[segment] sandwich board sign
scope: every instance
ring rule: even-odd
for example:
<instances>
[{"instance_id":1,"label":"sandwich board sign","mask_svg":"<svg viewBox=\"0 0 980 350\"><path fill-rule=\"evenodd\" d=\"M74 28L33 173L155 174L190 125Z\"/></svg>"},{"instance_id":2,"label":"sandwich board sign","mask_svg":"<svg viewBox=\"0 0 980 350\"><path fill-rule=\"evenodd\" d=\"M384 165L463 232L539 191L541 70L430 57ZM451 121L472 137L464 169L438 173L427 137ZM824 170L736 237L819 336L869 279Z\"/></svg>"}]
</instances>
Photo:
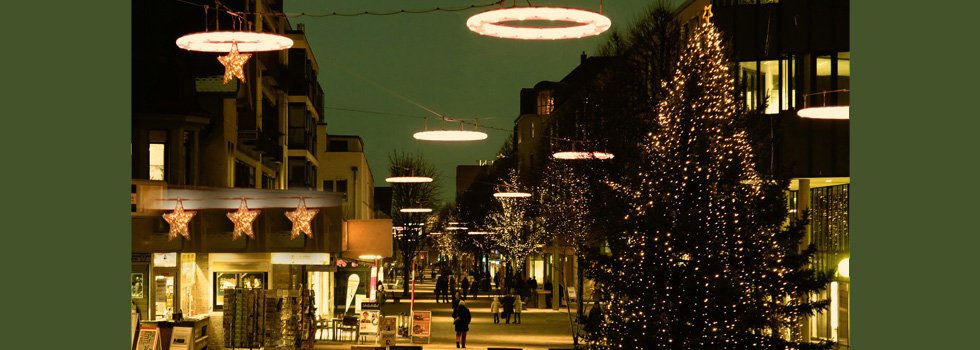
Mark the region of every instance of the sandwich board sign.
<instances>
[{"instance_id":1,"label":"sandwich board sign","mask_svg":"<svg viewBox=\"0 0 980 350\"><path fill-rule=\"evenodd\" d=\"M395 341L397 330L396 323L397 325L397 317L393 316L387 316L381 319L380 330L380 345L387 346L395 345Z\"/></svg>"},{"instance_id":2,"label":"sandwich board sign","mask_svg":"<svg viewBox=\"0 0 980 350\"><path fill-rule=\"evenodd\" d=\"M137 340L135 350L162 350L162 346L160 336L160 329L157 327L141 327Z\"/></svg>"},{"instance_id":3,"label":"sandwich board sign","mask_svg":"<svg viewBox=\"0 0 980 350\"><path fill-rule=\"evenodd\" d=\"M191 327L173 327L173 330L169 349L174 350L192 350L192 346L194 341L192 338L193 328Z\"/></svg>"}]
</instances>

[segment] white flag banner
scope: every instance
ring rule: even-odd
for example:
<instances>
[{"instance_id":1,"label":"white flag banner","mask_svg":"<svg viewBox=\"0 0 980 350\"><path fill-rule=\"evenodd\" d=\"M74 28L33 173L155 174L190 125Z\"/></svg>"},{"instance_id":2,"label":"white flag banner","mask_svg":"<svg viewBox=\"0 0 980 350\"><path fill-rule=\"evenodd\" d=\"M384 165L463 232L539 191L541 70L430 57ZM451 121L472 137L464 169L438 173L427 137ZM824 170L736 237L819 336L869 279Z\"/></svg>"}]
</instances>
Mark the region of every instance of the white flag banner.
<instances>
[{"instance_id":1,"label":"white flag banner","mask_svg":"<svg viewBox=\"0 0 980 350\"><path fill-rule=\"evenodd\" d=\"M359 275L355 274L350 274L348 281L346 297L346 302L345 313L348 311L356 293L360 281Z\"/></svg>"}]
</instances>

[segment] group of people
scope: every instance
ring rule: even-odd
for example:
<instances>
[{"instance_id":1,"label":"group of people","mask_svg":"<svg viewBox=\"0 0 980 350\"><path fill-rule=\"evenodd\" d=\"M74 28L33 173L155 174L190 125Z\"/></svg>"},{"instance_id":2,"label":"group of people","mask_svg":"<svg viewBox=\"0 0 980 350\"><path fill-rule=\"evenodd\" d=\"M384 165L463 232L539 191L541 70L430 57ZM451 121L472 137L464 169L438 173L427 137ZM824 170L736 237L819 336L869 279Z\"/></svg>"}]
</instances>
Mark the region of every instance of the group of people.
<instances>
[{"instance_id":1,"label":"group of people","mask_svg":"<svg viewBox=\"0 0 980 350\"><path fill-rule=\"evenodd\" d=\"M523 308L523 303L522 298L518 297L516 298L508 292L500 301L495 295L489 309L494 316L494 323L496 324L500 323L501 312L506 324L510 323L512 314L514 317L515 324L521 324L521 312Z\"/></svg>"},{"instance_id":2,"label":"group of people","mask_svg":"<svg viewBox=\"0 0 980 350\"><path fill-rule=\"evenodd\" d=\"M444 273L437 278L435 288L436 302L450 302L450 298L455 308L459 301L466 299L467 294L471 294L474 300L476 300L482 282L479 274L474 274L472 283L465 274L460 276L458 284L456 277Z\"/></svg>"}]
</instances>

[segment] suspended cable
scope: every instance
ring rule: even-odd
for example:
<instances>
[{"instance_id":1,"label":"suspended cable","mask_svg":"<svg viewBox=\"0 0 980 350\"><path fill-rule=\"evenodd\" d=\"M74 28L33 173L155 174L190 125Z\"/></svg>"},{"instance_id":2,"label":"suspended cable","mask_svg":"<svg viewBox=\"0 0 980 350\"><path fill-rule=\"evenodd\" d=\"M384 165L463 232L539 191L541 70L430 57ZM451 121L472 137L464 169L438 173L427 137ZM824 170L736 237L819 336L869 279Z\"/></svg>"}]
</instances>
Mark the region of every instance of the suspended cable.
<instances>
[{"instance_id":1,"label":"suspended cable","mask_svg":"<svg viewBox=\"0 0 980 350\"><path fill-rule=\"evenodd\" d=\"M220 4L229 14L246 15L284 16L287 17L328 17L332 16L349 17L367 15L385 16L389 15L406 14L416 14L436 12L451 12L462 11L477 8L489 7L503 3L503 0L499 0L492 3L486 4L444 8L440 7L428 9L412 10L398 10L379 12L373 12L369 11L342 13L337 12L327 13L293 13L271 12L251 12L233 11L225 6ZM196 3L183 0L174 0L179 2L197 6L205 7L206 5Z\"/></svg>"}]
</instances>

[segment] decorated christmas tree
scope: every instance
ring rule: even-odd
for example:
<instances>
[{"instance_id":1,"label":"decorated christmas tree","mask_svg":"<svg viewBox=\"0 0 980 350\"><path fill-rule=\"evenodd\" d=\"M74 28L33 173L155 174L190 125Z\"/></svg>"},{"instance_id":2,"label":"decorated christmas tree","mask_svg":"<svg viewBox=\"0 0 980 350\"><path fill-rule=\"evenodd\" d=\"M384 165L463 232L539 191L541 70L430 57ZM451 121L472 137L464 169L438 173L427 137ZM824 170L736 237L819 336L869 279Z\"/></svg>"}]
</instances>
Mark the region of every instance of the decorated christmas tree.
<instances>
[{"instance_id":1,"label":"decorated christmas tree","mask_svg":"<svg viewBox=\"0 0 980 350\"><path fill-rule=\"evenodd\" d=\"M657 125L643 146L643 165L634 180L625 179L616 184L624 200L634 204L623 221L630 223L620 242L626 246L606 261L597 261L599 298L608 303L596 344L613 349L760 349L827 348L828 344L799 343L792 329L807 315L826 306L825 301L812 302L811 295L825 286L827 275L808 269L811 249L799 248L804 234L804 220L789 219L783 195L787 180L770 178L755 172L754 154L740 118L747 114L738 107L733 73L718 31L706 18L691 34L670 81L665 82L666 95L657 108Z\"/></svg>"}]
</instances>

